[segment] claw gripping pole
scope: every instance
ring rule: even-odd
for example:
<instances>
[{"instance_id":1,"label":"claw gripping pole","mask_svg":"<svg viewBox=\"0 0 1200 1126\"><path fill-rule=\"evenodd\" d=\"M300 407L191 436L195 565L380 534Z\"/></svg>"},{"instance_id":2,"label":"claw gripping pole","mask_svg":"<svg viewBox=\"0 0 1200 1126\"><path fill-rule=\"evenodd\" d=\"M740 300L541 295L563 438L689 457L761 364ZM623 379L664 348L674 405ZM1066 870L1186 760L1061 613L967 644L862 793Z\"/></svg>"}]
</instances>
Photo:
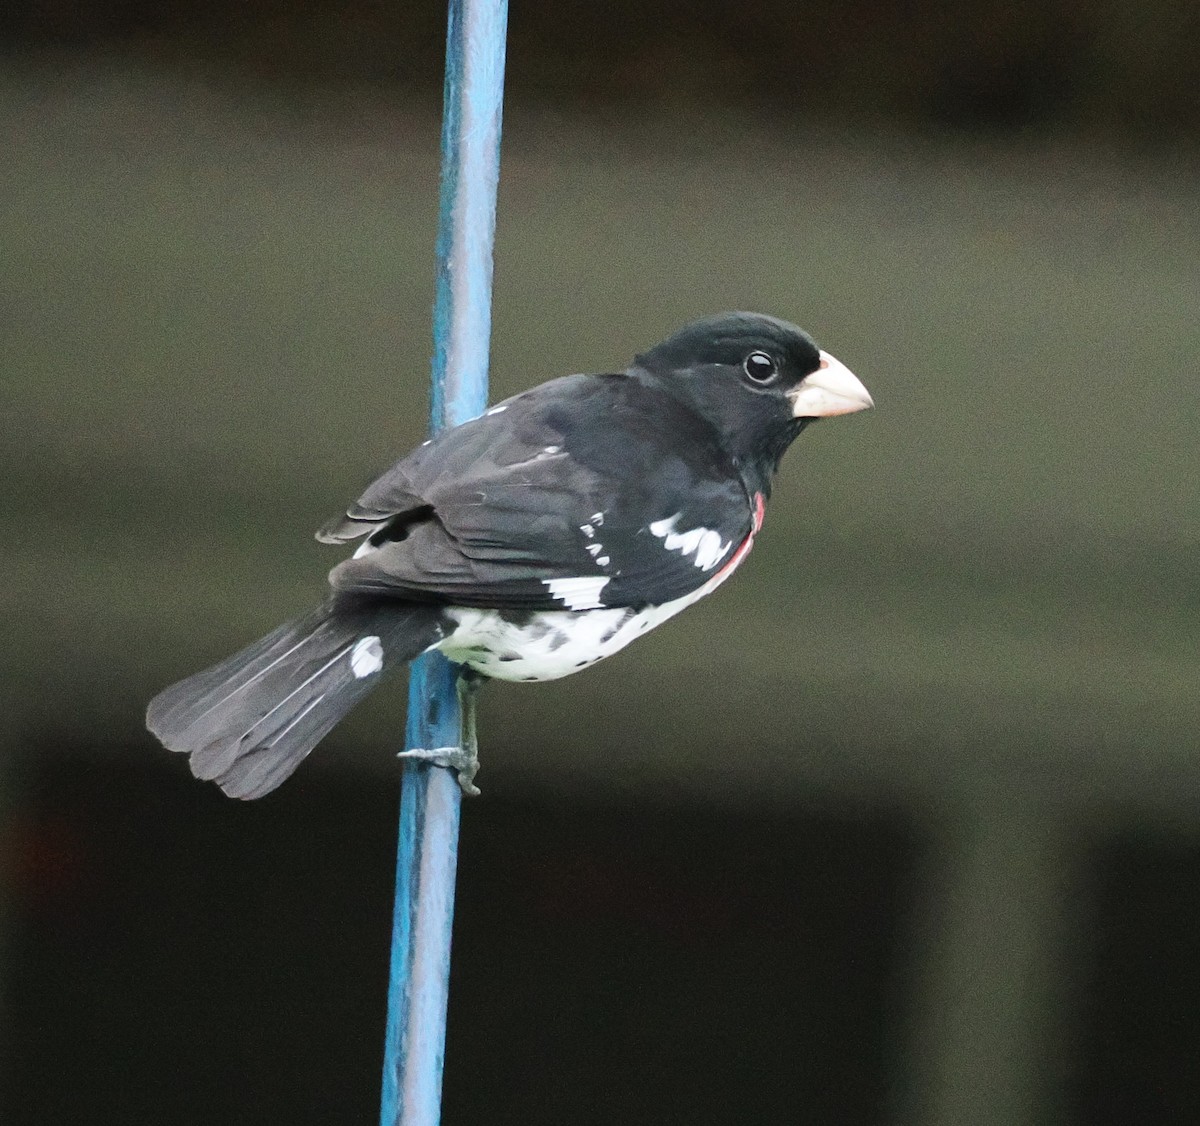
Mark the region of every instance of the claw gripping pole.
<instances>
[{"instance_id":1,"label":"claw gripping pole","mask_svg":"<svg viewBox=\"0 0 1200 1126\"><path fill-rule=\"evenodd\" d=\"M432 375L431 428L432 432L475 418L486 407L491 310L492 253L496 205L508 0L449 0ZM453 770L408 759L403 777L380 1126L435 1126L439 1122L461 793ZM411 671L406 739L407 749L461 747L473 724L471 693L459 694L457 669L437 653L415 661Z\"/></svg>"}]
</instances>

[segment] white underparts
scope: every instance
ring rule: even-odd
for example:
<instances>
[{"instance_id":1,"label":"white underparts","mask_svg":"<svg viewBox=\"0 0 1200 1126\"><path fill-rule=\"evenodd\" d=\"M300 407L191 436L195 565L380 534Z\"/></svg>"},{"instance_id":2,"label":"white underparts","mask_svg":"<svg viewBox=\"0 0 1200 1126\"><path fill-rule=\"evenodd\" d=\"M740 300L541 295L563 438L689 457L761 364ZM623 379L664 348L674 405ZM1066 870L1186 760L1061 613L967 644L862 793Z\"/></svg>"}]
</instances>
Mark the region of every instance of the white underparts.
<instances>
[{"instance_id":1,"label":"white underparts","mask_svg":"<svg viewBox=\"0 0 1200 1126\"><path fill-rule=\"evenodd\" d=\"M450 658L492 678L509 681L543 681L570 675L611 656L698 597L699 593L676 602L639 611L623 608L592 609L585 612L543 611L518 622L504 619L498 611L456 608L447 613L460 624L438 647Z\"/></svg>"},{"instance_id":2,"label":"white underparts","mask_svg":"<svg viewBox=\"0 0 1200 1126\"><path fill-rule=\"evenodd\" d=\"M352 672L356 678L361 679L379 672L383 667L383 650L380 637L376 636L369 636L360 639L354 646L350 654L350 661Z\"/></svg>"},{"instance_id":3,"label":"white underparts","mask_svg":"<svg viewBox=\"0 0 1200 1126\"><path fill-rule=\"evenodd\" d=\"M691 556L695 566L705 571L712 570L725 558L732 546L732 541L723 543L717 531L700 527L678 534L673 529L682 514L678 513L670 517L650 524L649 529L652 534L662 539L666 549L676 551L686 556Z\"/></svg>"},{"instance_id":4,"label":"white underparts","mask_svg":"<svg viewBox=\"0 0 1200 1126\"><path fill-rule=\"evenodd\" d=\"M573 601L593 598L589 606L506 617L500 611L450 607L445 613L458 625L437 647L452 659L492 678L510 681L535 681L555 679L577 672L617 652L636 639L712 592L733 573L749 552L753 539L749 536L726 564L693 592L672 601L640 609L599 607L595 600L609 578L549 580L545 583L556 597L563 598L553 587L565 585Z\"/></svg>"},{"instance_id":5,"label":"white underparts","mask_svg":"<svg viewBox=\"0 0 1200 1126\"><path fill-rule=\"evenodd\" d=\"M447 615L459 624L437 648L452 660L467 665L489 677L510 681L537 681L555 679L577 672L610 656L714 590L732 571L731 566L716 574L695 591L667 603L636 610L629 608L588 609L584 612L542 611L517 620L506 620L499 611L461 608L448 608Z\"/></svg>"}]
</instances>

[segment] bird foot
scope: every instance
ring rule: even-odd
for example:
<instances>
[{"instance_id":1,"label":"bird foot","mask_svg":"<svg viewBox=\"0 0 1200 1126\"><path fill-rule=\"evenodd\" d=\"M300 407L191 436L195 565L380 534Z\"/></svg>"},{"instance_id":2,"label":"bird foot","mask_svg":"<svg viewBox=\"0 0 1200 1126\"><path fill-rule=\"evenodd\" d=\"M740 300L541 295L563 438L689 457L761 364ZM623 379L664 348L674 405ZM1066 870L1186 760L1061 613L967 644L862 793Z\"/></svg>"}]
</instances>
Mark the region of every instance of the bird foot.
<instances>
[{"instance_id":1,"label":"bird foot","mask_svg":"<svg viewBox=\"0 0 1200 1126\"><path fill-rule=\"evenodd\" d=\"M399 753L397 757L426 763L454 770L461 790L466 796L478 796L482 792L474 784L473 780L480 767L478 755L473 749L468 750L460 747L441 747L430 749L411 749Z\"/></svg>"}]
</instances>

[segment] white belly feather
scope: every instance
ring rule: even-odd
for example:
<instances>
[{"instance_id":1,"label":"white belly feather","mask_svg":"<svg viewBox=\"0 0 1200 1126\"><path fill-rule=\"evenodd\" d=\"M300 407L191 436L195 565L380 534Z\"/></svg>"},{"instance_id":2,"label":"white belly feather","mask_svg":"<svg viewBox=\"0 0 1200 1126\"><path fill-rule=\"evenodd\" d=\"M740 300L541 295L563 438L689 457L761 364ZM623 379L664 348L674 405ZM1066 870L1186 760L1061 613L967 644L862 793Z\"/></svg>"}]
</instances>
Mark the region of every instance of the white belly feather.
<instances>
[{"instance_id":1,"label":"white belly feather","mask_svg":"<svg viewBox=\"0 0 1200 1126\"><path fill-rule=\"evenodd\" d=\"M505 620L497 610L451 608L447 615L459 622L459 627L437 647L450 659L468 666L489 677L509 681L552 680L577 672L613 654L708 593L716 584L709 583L681 599L639 611L622 608L575 611L540 611L519 623Z\"/></svg>"},{"instance_id":2,"label":"white belly feather","mask_svg":"<svg viewBox=\"0 0 1200 1126\"><path fill-rule=\"evenodd\" d=\"M526 616L508 615L498 610L451 607L445 612L459 626L437 646L450 660L466 665L491 678L512 681L536 681L556 679L577 672L621 650L631 642L713 591L739 566L748 553L761 522L762 499L758 497L753 530L729 560L703 585L679 599L638 610L627 608L583 608L596 602L608 579L584 578L545 581L552 595L576 609L541 611ZM698 565L707 570L727 554L728 544L711 544L703 537L716 535L703 529L694 538L690 533L678 538L680 544L672 544L674 517L654 532L666 536L671 549L706 553Z\"/></svg>"}]
</instances>

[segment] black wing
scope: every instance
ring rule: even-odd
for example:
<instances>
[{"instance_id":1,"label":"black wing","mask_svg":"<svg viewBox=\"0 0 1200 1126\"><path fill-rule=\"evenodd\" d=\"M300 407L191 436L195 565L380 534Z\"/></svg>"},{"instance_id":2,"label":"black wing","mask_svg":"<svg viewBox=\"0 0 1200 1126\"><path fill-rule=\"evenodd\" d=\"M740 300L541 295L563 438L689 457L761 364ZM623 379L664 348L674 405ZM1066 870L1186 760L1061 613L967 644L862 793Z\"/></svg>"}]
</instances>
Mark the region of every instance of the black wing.
<instances>
[{"instance_id":1,"label":"black wing","mask_svg":"<svg viewBox=\"0 0 1200 1126\"><path fill-rule=\"evenodd\" d=\"M666 392L629 375L585 375L552 381L494 407L486 415L439 435L385 472L342 517L330 522L318 535L335 543L367 535L357 554L330 573L334 590L366 592L492 608L547 609L656 605L687 595L714 577L752 532L754 509L738 471L710 424Z\"/></svg>"}]
</instances>

